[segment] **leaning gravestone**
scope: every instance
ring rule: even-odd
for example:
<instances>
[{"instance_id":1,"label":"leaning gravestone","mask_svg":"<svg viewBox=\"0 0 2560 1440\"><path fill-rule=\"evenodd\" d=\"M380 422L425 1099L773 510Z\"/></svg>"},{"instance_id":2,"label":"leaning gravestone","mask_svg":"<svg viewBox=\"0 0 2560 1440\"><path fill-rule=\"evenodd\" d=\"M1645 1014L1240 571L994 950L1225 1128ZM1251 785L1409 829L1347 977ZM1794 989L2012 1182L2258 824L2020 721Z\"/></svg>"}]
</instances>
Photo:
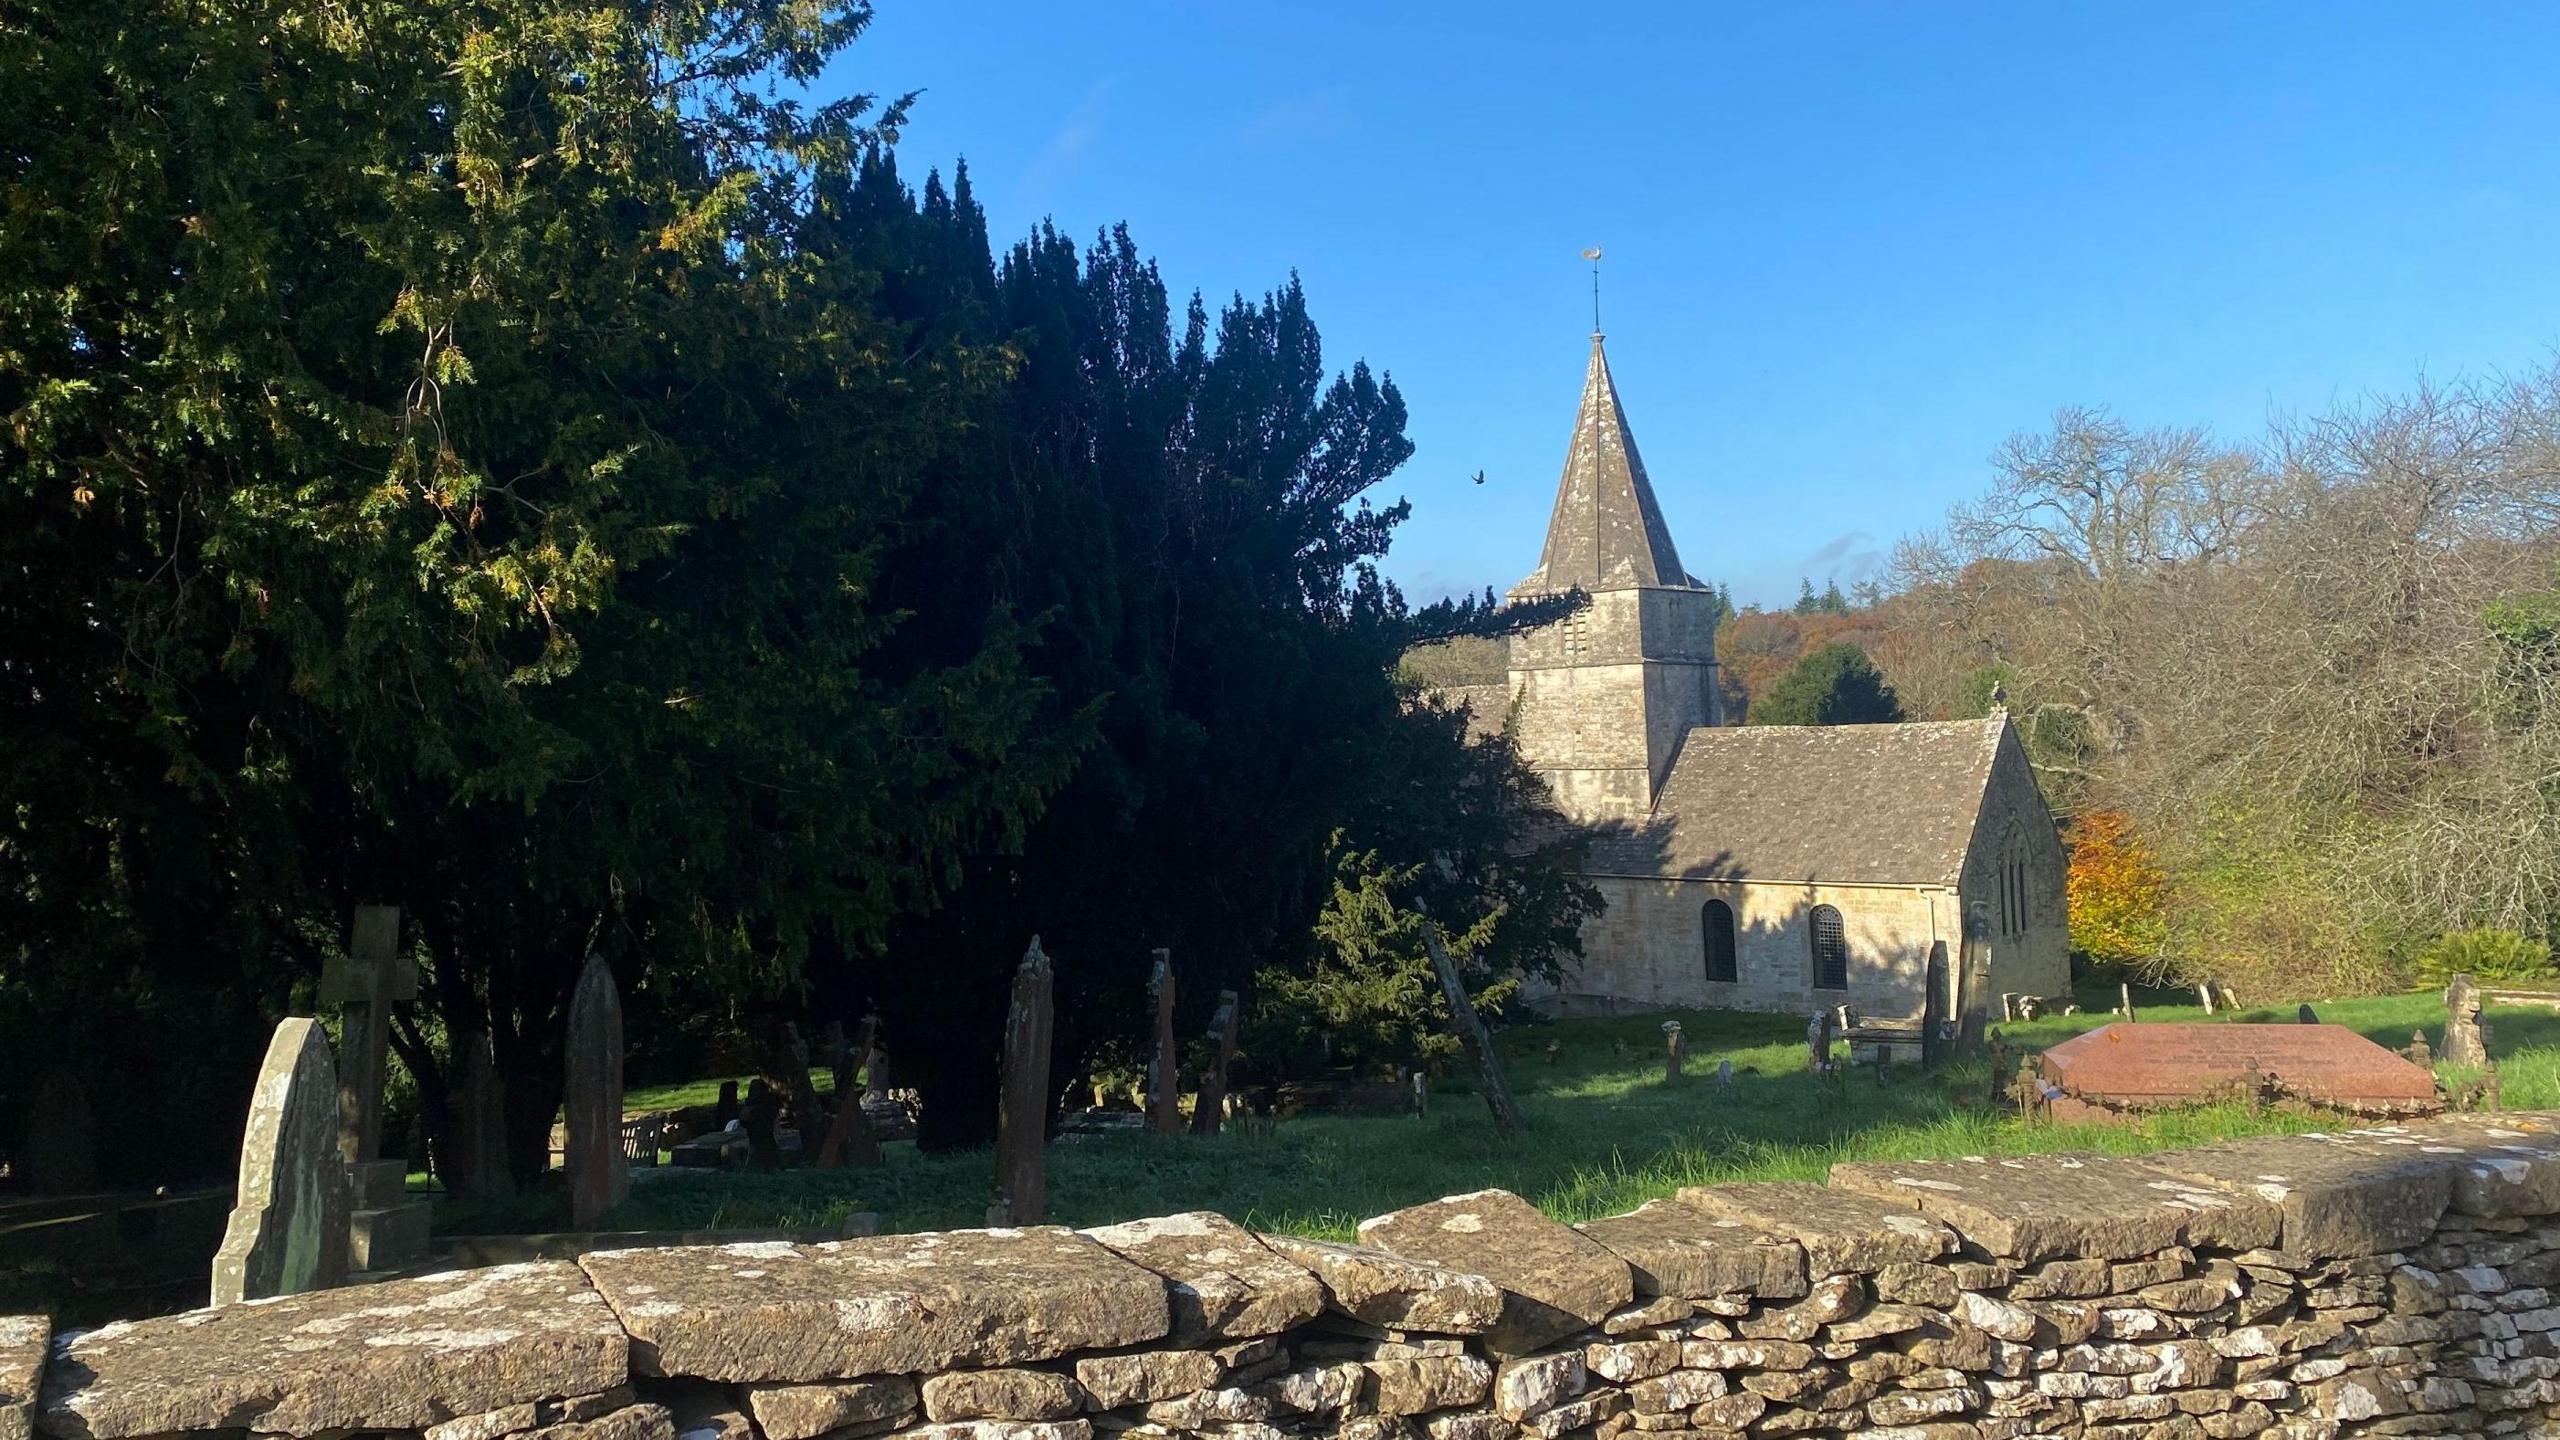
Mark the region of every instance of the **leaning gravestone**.
<instances>
[{"instance_id":1,"label":"leaning gravestone","mask_svg":"<svg viewBox=\"0 0 2560 1440\"><path fill-rule=\"evenodd\" d=\"M344 1278L348 1256L348 1177L341 1152L338 1080L325 1037L313 1019L291 1017L278 1024L256 1082L242 1148L236 1203L212 1267L211 1303L216 1306L328 1288Z\"/></svg>"},{"instance_id":2,"label":"leaning gravestone","mask_svg":"<svg viewBox=\"0 0 2560 1440\"><path fill-rule=\"evenodd\" d=\"M1035 935L1018 968L1013 984L1002 1049L1001 1100L997 1145L997 1191L990 1220L1003 1225L1035 1225L1047 1219L1046 1144L1053 1037L1053 970Z\"/></svg>"},{"instance_id":3,"label":"leaning gravestone","mask_svg":"<svg viewBox=\"0 0 2560 1440\"><path fill-rule=\"evenodd\" d=\"M564 1162L571 1194L573 1223L583 1230L628 1197L631 1179L621 1140L624 1046L619 995L609 968L601 956L590 955L580 975L571 1003L568 1035Z\"/></svg>"},{"instance_id":4,"label":"leaning gravestone","mask_svg":"<svg viewBox=\"0 0 2560 1440\"><path fill-rule=\"evenodd\" d=\"M1182 1124L1179 1108L1180 1079L1178 1042L1175 1031L1176 982L1170 966L1170 951L1160 948L1154 951L1150 982L1150 994L1154 1011L1154 1041L1148 1079L1148 1128L1156 1134L1179 1134Z\"/></svg>"}]
</instances>

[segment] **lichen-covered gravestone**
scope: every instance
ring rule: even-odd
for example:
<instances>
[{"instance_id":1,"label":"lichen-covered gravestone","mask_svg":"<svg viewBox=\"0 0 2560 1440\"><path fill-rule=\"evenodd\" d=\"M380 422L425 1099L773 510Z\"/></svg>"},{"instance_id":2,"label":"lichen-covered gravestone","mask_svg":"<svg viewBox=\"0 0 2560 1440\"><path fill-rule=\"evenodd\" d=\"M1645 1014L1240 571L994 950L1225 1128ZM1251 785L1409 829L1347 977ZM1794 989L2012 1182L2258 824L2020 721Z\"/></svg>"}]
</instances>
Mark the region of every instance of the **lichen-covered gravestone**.
<instances>
[{"instance_id":1,"label":"lichen-covered gravestone","mask_svg":"<svg viewBox=\"0 0 2560 1440\"><path fill-rule=\"evenodd\" d=\"M346 1171L341 1152L338 1082L327 1042L314 1019L292 1017L278 1024L256 1082L242 1147L237 1199L212 1268L211 1301L215 1306L327 1288L344 1278L348 1253L348 1196Z\"/></svg>"},{"instance_id":2,"label":"lichen-covered gravestone","mask_svg":"<svg viewBox=\"0 0 2560 1440\"><path fill-rule=\"evenodd\" d=\"M455 1092L450 1185L459 1196L470 1199L496 1199L513 1195L514 1187L505 1152L503 1094L489 1037L482 1032L461 1043L461 1076Z\"/></svg>"},{"instance_id":3,"label":"lichen-covered gravestone","mask_svg":"<svg viewBox=\"0 0 2560 1440\"><path fill-rule=\"evenodd\" d=\"M1014 978L1002 1052L1002 1087L997 1146L997 1190L990 1223L1035 1224L1047 1218L1046 1129L1053 1040L1053 968L1035 935Z\"/></svg>"},{"instance_id":4,"label":"lichen-covered gravestone","mask_svg":"<svg viewBox=\"0 0 2560 1440\"><path fill-rule=\"evenodd\" d=\"M624 1046L619 994L610 971L601 956L590 956L579 978L570 1007L565 1106L565 1164L572 1200L573 1224L585 1228L628 1197L631 1180L621 1141Z\"/></svg>"},{"instance_id":5,"label":"lichen-covered gravestone","mask_svg":"<svg viewBox=\"0 0 2560 1440\"><path fill-rule=\"evenodd\" d=\"M2480 992L2470 976L2457 973L2443 994L2448 1016L2441 1059L2449 1065L2472 1069L2485 1068L2489 1063L2485 1028L2480 1019L2482 1001Z\"/></svg>"}]
</instances>

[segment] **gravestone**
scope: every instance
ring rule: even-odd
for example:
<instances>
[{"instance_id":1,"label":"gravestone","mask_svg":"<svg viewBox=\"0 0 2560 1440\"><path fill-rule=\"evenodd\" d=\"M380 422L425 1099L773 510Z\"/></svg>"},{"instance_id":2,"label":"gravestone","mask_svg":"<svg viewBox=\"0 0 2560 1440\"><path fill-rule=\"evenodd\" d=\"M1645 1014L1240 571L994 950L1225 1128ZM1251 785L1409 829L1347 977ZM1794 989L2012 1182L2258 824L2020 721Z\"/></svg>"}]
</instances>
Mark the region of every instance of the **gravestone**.
<instances>
[{"instance_id":1,"label":"gravestone","mask_svg":"<svg viewBox=\"0 0 2560 1440\"><path fill-rule=\"evenodd\" d=\"M2481 1020L2482 997L2471 977L2466 974L2456 974L2446 988L2443 997L2448 1013L2441 1058L2449 1065L2471 1069L2484 1068L2489 1063L2488 1028Z\"/></svg>"},{"instance_id":2,"label":"gravestone","mask_svg":"<svg viewBox=\"0 0 2560 1440\"><path fill-rule=\"evenodd\" d=\"M2435 1062L2435 1056L2423 1029L2413 1030L2411 1043L2403 1053L2412 1063L2423 1068L2431 1068Z\"/></svg>"},{"instance_id":3,"label":"gravestone","mask_svg":"<svg viewBox=\"0 0 2560 1440\"><path fill-rule=\"evenodd\" d=\"M742 1106L740 1124L748 1142L750 1163L758 1171L771 1171L780 1168L782 1161L779 1139L780 1103L773 1089L760 1076L748 1082Z\"/></svg>"},{"instance_id":4,"label":"gravestone","mask_svg":"<svg viewBox=\"0 0 2560 1440\"><path fill-rule=\"evenodd\" d=\"M2311 1005L2307 1003L2298 1004L2297 1015L2297 1023L2305 1025L2316 1025L2321 1023Z\"/></svg>"},{"instance_id":5,"label":"gravestone","mask_svg":"<svg viewBox=\"0 0 2560 1440\"><path fill-rule=\"evenodd\" d=\"M570 1006L567 1049L564 1164L570 1190L573 1225L584 1230L627 1198L631 1185L629 1165L621 1143L624 1052L622 1017L618 991L609 967L600 955L589 955L577 981Z\"/></svg>"},{"instance_id":6,"label":"gravestone","mask_svg":"<svg viewBox=\"0 0 2560 1440\"><path fill-rule=\"evenodd\" d=\"M1419 927L1426 953L1442 989L1452 1023L1473 1066L1499 1137L1510 1138L1525 1129L1525 1119L1507 1084L1499 1056L1467 993L1455 964L1445 950L1436 923L1425 917Z\"/></svg>"},{"instance_id":7,"label":"gravestone","mask_svg":"<svg viewBox=\"0 0 2560 1440\"><path fill-rule=\"evenodd\" d=\"M212 1266L210 1303L216 1306L328 1288L346 1277L349 1251L348 1171L341 1151L340 1086L327 1041L315 1020L296 1017L282 1021L274 1033L255 1084L242 1146L236 1200Z\"/></svg>"},{"instance_id":8,"label":"gravestone","mask_svg":"<svg viewBox=\"0 0 2560 1440\"><path fill-rule=\"evenodd\" d=\"M1666 1036L1665 1083L1675 1082L1681 1078L1684 1046L1682 1023L1676 1020L1664 1022L1662 1028Z\"/></svg>"},{"instance_id":9,"label":"gravestone","mask_svg":"<svg viewBox=\"0 0 2560 1440\"><path fill-rule=\"evenodd\" d=\"M507 1159L504 1120L504 1096L489 1036L480 1032L463 1043L453 1109L453 1175L447 1178L456 1196L478 1200L509 1198L515 1190Z\"/></svg>"},{"instance_id":10,"label":"gravestone","mask_svg":"<svg viewBox=\"0 0 2560 1440\"><path fill-rule=\"evenodd\" d=\"M1989 1025L1989 1007L1992 1001L1992 911L1986 902L1976 902L1968 906L1961 921L1959 971L1955 1005L1959 1045L1969 1052L1980 1043Z\"/></svg>"},{"instance_id":11,"label":"gravestone","mask_svg":"<svg viewBox=\"0 0 2560 1440\"><path fill-rule=\"evenodd\" d=\"M2220 1096L2269 1090L2317 1105L2364 1115L2395 1117L2434 1113L2443 1109L2432 1075L2399 1055L2340 1025L2217 1023L2110 1024L2042 1052L2041 1076L2054 1089L2049 1108L2056 1121L2105 1120L2136 1111L2197 1103Z\"/></svg>"},{"instance_id":12,"label":"gravestone","mask_svg":"<svg viewBox=\"0 0 2560 1440\"><path fill-rule=\"evenodd\" d=\"M2204 1014L2212 1017L2216 1012L2214 989L2210 982L2200 982L2196 987L2200 1004Z\"/></svg>"},{"instance_id":13,"label":"gravestone","mask_svg":"<svg viewBox=\"0 0 2560 1440\"><path fill-rule=\"evenodd\" d=\"M1047 1219L1046 1145L1053 1035L1053 968L1035 935L1014 976L1002 1050L1002 1088L997 1141L997 1191L989 1220L1000 1225L1037 1225Z\"/></svg>"},{"instance_id":14,"label":"gravestone","mask_svg":"<svg viewBox=\"0 0 2560 1440\"><path fill-rule=\"evenodd\" d=\"M740 1119L741 1105L738 1081L731 1079L721 1081L715 1104L714 1130L725 1130L733 1121Z\"/></svg>"},{"instance_id":15,"label":"gravestone","mask_svg":"<svg viewBox=\"0 0 2560 1440\"><path fill-rule=\"evenodd\" d=\"M1234 991L1222 990L1212 1018L1208 1039L1212 1048L1212 1060L1202 1076L1192 1119L1192 1132L1198 1135L1215 1135L1221 1133L1227 1107L1229 1069L1236 1051L1238 1020L1238 997Z\"/></svg>"},{"instance_id":16,"label":"gravestone","mask_svg":"<svg viewBox=\"0 0 2560 1440\"><path fill-rule=\"evenodd\" d=\"M418 975L397 949L400 910L393 906L365 905L356 908L350 941L344 952L326 957L320 984L319 1004L341 1006L341 1062L338 1068L342 1158L353 1166L379 1157L390 1004L416 998Z\"/></svg>"},{"instance_id":17,"label":"gravestone","mask_svg":"<svg viewBox=\"0 0 2560 1440\"><path fill-rule=\"evenodd\" d=\"M836 1105L816 1162L817 1168L833 1168L840 1165L872 1166L884 1163L879 1141L864 1107L879 1025L878 1016L866 1016L860 1024L855 1040L848 1045L839 1040L833 1048Z\"/></svg>"},{"instance_id":18,"label":"gravestone","mask_svg":"<svg viewBox=\"0 0 2560 1440\"><path fill-rule=\"evenodd\" d=\"M1719 1060L1716 1083L1719 1093L1729 1093L1732 1087L1734 1071L1730 1058Z\"/></svg>"},{"instance_id":19,"label":"gravestone","mask_svg":"<svg viewBox=\"0 0 2560 1440\"><path fill-rule=\"evenodd\" d=\"M1947 991L1950 979L1944 942L1932 945L1924 975L1921 1046L1923 1067L1934 1068L1953 1045L1953 1027L1948 1015Z\"/></svg>"},{"instance_id":20,"label":"gravestone","mask_svg":"<svg viewBox=\"0 0 2560 1440\"><path fill-rule=\"evenodd\" d=\"M1816 1075L1825 1075L1831 1072L1834 1036L1832 1011L1820 1011L1809 1021L1806 1029L1808 1048L1808 1069Z\"/></svg>"},{"instance_id":21,"label":"gravestone","mask_svg":"<svg viewBox=\"0 0 2560 1440\"><path fill-rule=\"evenodd\" d=\"M2129 982L2120 982L2120 1004L2117 1013L2128 1023L2135 1023L2138 1019L2131 996Z\"/></svg>"},{"instance_id":22,"label":"gravestone","mask_svg":"<svg viewBox=\"0 0 2560 1440\"><path fill-rule=\"evenodd\" d=\"M318 996L320 1004L341 1007L337 1076L341 1155L349 1178L349 1269L359 1272L392 1270L414 1264L427 1256L432 1218L432 1204L407 1198L405 1160L380 1158L390 1006L417 996L417 970L398 946L400 911L390 905L357 906L347 948L325 960Z\"/></svg>"},{"instance_id":23,"label":"gravestone","mask_svg":"<svg viewBox=\"0 0 2560 1440\"><path fill-rule=\"evenodd\" d=\"M1175 1029L1176 982L1170 967L1169 949L1154 950L1149 990L1154 1014L1154 1042L1148 1077L1148 1125L1156 1134L1178 1134L1182 1126L1179 1108L1180 1073L1178 1045Z\"/></svg>"}]
</instances>

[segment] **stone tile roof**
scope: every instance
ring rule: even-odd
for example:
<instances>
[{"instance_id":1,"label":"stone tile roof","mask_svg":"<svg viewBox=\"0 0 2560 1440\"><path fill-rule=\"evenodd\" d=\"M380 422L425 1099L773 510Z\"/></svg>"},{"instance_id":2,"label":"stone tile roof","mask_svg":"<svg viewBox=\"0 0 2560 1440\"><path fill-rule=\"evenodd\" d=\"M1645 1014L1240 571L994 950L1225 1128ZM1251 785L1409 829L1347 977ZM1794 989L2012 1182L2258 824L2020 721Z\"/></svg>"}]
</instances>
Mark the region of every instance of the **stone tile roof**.
<instances>
[{"instance_id":1,"label":"stone tile roof","mask_svg":"<svg viewBox=\"0 0 2560 1440\"><path fill-rule=\"evenodd\" d=\"M1615 391L1600 335L1595 333L1580 404L1539 567L1512 592L1517 596L1556 593L1578 587L1587 590L1695 584L1679 559Z\"/></svg>"},{"instance_id":2,"label":"stone tile roof","mask_svg":"<svg viewBox=\"0 0 2560 1440\"><path fill-rule=\"evenodd\" d=\"M1793 883L1954 884L1961 870L2007 721L1998 716L1979 720L1871 725L1703 727L1689 730L1649 819L1597 828L1586 868L1600 874Z\"/></svg>"}]
</instances>

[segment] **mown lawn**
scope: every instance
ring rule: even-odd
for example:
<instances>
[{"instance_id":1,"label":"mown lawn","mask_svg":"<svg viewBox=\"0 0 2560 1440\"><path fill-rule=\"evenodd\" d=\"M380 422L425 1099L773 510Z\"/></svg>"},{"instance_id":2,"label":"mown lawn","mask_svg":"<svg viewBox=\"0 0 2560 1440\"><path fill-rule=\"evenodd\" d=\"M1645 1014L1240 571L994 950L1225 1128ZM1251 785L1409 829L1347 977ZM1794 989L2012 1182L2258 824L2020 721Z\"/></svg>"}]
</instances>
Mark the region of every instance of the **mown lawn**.
<instances>
[{"instance_id":1,"label":"mown lawn","mask_svg":"<svg viewBox=\"0 0 2560 1440\"><path fill-rule=\"evenodd\" d=\"M1687 1184L1746 1178L1818 1178L1837 1160L2073 1150L2139 1152L2264 1131L2311 1128L2311 1121L2226 1107L2171 1113L2128 1127L2028 1125L1990 1106L1988 1065L1979 1059L1930 1074L1900 1066L1881 1087L1866 1071L1828 1087L1806 1075L1801 1020L1723 1012L1680 1013L1688 1043L1688 1075L1669 1086L1662 1079L1660 1017L1560 1022L1512 1029L1499 1040L1531 1131L1508 1145L1496 1139L1482 1105L1463 1078L1437 1086L1429 1118L1306 1118L1238 1127L1213 1141L1128 1134L1065 1137L1051 1149L1052 1218L1081 1226L1199 1207L1221 1210L1256 1228L1347 1238L1359 1218L1430 1198L1490 1186L1512 1189L1566 1220L1618 1212ZM993 1172L989 1152L926 1156L899 1144L879 1169L651 1176L605 1224L614 1228L834 1227L848 1211L877 1210L893 1232L982 1224ZM2560 1107L2560 1011L2495 1005L2489 1013L2509 1108ZM2320 1015L2397 1049L2420 1025L2440 1039L2443 1009L2433 993L2316 1003ZM442 1231L561 1228L553 1196L534 1196L496 1213L447 1212ZM2015 1049L2040 1049L2111 1018L2101 1012L2000 1026ZM2141 1005L2146 1022L2205 1018L2194 1006ZM2292 1004L2215 1018L2293 1022ZM1720 1092L1713 1073L1723 1058L1736 1069L1731 1092Z\"/></svg>"}]
</instances>

